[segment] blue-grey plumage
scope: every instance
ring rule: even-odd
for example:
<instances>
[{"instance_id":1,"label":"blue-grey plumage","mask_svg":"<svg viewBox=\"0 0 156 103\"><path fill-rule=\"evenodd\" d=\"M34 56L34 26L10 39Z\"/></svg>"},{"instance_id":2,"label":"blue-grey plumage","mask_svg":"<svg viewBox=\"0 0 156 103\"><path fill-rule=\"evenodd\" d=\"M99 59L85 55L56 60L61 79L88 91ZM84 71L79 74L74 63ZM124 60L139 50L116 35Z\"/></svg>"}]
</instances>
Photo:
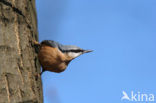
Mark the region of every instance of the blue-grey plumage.
<instances>
[{"instance_id":1,"label":"blue-grey plumage","mask_svg":"<svg viewBox=\"0 0 156 103\"><path fill-rule=\"evenodd\" d=\"M82 54L87 53L92 51L90 50L84 50L76 46L72 45L63 45L57 42L50 40L45 40L41 42L41 44L40 49L38 54L39 60L42 66L44 72L46 70L59 73L60 72L64 71L68 65L70 61L79 56Z\"/></svg>"},{"instance_id":2,"label":"blue-grey plumage","mask_svg":"<svg viewBox=\"0 0 156 103\"><path fill-rule=\"evenodd\" d=\"M84 50L76 46L72 45L63 45L57 42L50 40L45 40L40 43L43 44L53 47L55 47L61 50L62 52L72 50Z\"/></svg>"}]
</instances>

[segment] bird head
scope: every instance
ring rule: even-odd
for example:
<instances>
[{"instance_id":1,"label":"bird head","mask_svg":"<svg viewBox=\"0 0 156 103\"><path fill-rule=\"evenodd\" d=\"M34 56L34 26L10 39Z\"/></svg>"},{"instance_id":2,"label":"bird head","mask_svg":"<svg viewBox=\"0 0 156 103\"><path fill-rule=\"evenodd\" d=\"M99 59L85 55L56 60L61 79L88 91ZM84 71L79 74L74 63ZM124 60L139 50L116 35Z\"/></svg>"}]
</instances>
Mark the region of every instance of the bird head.
<instances>
[{"instance_id":1,"label":"bird head","mask_svg":"<svg viewBox=\"0 0 156 103\"><path fill-rule=\"evenodd\" d=\"M85 50L80 48L76 46L70 45L64 45L60 47L61 51L66 54L66 55L72 59L73 59L85 53L88 53L93 51L91 50Z\"/></svg>"},{"instance_id":2,"label":"bird head","mask_svg":"<svg viewBox=\"0 0 156 103\"><path fill-rule=\"evenodd\" d=\"M85 50L73 45L63 45L57 42L49 40L46 40L42 41L41 45L46 45L52 47L60 49L58 50L60 51L68 57L67 61L68 60L71 61L73 59L85 53L88 53L93 51L91 50Z\"/></svg>"}]
</instances>

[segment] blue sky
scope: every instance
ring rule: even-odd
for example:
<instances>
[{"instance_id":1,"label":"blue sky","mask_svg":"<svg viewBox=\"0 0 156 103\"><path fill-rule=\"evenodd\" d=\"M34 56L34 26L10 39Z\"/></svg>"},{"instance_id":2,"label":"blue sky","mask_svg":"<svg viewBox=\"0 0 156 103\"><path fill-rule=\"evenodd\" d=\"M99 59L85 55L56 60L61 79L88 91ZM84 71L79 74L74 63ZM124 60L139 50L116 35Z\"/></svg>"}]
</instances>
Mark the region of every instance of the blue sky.
<instances>
[{"instance_id":1,"label":"blue sky","mask_svg":"<svg viewBox=\"0 0 156 103\"><path fill-rule=\"evenodd\" d=\"M48 39L49 40L54 40L63 44L76 45L82 48L86 49L90 49L94 50L94 52L82 55L71 62L65 72L58 74L50 72L45 72L42 76L43 87L44 93L44 103L134 103L126 100L121 102L122 91L124 91L130 96L131 91L149 94L150 92L156 96L156 84L155 80L156 76L156 21L156 12L155 14L156 6L156 0L45 0L47 1L40 0L36 0L38 20L39 41ZM151 103L156 103L156 99L155 102Z\"/></svg>"}]
</instances>

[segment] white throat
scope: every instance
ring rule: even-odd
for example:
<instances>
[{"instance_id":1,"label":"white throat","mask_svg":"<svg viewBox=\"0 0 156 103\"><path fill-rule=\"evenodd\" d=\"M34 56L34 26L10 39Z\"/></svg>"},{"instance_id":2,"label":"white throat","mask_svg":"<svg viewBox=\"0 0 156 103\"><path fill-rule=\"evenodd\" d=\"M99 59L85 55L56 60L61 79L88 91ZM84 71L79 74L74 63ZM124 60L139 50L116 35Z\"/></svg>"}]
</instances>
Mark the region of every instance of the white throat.
<instances>
[{"instance_id":1,"label":"white throat","mask_svg":"<svg viewBox=\"0 0 156 103\"><path fill-rule=\"evenodd\" d=\"M73 58L75 58L81 55L83 53L79 52L80 53L69 52L68 55Z\"/></svg>"}]
</instances>

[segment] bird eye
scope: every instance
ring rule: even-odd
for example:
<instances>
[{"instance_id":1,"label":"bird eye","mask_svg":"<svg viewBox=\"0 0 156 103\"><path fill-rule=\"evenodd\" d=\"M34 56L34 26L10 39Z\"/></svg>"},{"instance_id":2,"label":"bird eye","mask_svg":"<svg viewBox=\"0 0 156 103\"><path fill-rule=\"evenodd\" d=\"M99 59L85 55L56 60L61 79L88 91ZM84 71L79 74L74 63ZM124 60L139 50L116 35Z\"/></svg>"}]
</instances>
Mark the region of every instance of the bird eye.
<instances>
[{"instance_id":1,"label":"bird eye","mask_svg":"<svg viewBox=\"0 0 156 103\"><path fill-rule=\"evenodd\" d=\"M70 51L66 50L62 50L62 52L66 52L65 53Z\"/></svg>"}]
</instances>

